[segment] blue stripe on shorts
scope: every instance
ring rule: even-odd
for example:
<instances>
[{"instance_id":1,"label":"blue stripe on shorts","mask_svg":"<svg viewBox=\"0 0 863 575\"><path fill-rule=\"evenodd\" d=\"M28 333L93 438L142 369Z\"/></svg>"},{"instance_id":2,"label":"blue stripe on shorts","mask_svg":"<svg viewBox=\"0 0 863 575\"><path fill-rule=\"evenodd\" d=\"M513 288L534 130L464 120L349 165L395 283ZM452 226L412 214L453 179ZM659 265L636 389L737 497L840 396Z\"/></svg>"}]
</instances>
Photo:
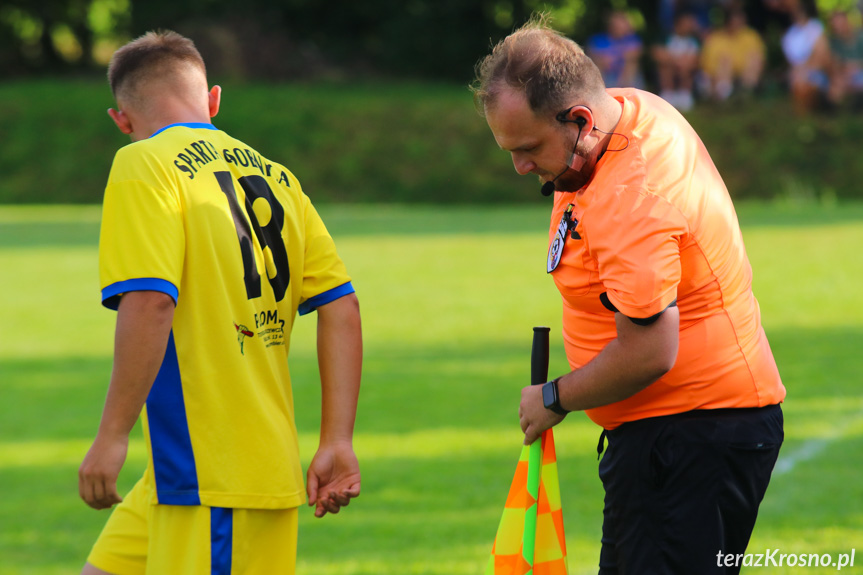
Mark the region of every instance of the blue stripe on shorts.
<instances>
[{"instance_id":1,"label":"blue stripe on shorts","mask_svg":"<svg viewBox=\"0 0 863 575\"><path fill-rule=\"evenodd\" d=\"M232 559L232 550L233 510L229 508L223 508L211 507L211 575L231 575Z\"/></svg>"}]
</instances>

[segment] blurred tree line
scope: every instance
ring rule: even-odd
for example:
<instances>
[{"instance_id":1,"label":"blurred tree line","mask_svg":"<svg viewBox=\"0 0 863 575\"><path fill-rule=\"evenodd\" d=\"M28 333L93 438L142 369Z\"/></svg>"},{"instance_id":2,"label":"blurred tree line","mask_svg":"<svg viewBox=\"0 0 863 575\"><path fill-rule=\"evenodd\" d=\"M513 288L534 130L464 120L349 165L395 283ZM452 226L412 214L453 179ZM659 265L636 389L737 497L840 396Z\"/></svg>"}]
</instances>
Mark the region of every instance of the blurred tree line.
<instances>
[{"instance_id":1,"label":"blurred tree line","mask_svg":"<svg viewBox=\"0 0 863 575\"><path fill-rule=\"evenodd\" d=\"M473 64L496 41L522 23L535 11L549 12L558 30L580 41L604 27L605 13L612 8L630 10L648 41L658 9L658 0L372 0L360 2L346 0L133 0L0 0L0 76L12 76L103 69L114 47L153 28L171 28L194 38L213 72L236 79L341 78L387 76L464 81L472 77Z\"/></svg>"}]
</instances>

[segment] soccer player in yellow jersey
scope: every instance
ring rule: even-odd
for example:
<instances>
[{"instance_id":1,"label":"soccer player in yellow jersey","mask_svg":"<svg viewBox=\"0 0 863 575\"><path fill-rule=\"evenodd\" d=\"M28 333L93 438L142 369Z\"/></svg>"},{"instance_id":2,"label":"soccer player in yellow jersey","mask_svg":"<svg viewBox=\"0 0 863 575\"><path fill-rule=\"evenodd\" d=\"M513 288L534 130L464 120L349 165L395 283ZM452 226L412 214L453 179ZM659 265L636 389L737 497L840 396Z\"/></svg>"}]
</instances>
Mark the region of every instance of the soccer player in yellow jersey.
<instances>
[{"instance_id":1,"label":"soccer player in yellow jersey","mask_svg":"<svg viewBox=\"0 0 863 575\"><path fill-rule=\"evenodd\" d=\"M325 227L293 173L215 127L211 122L220 107L220 87L208 88L204 62L191 40L172 32L148 33L116 51L107 72L117 105L108 115L133 142L116 153L105 194L100 242L100 273L103 305L117 310L114 365L98 433L79 470L79 491L85 502L98 510L116 505L82 573L120 575L289 574L294 572L298 507L307 499L318 517L337 512L360 493L360 473L352 442L361 371L362 349L359 307L351 281ZM322 410L319 448L310 463L305 490L299 459L290 377L287 362L291 328L298 313L317 311ZM117 493L116 480L126 457L129 432L141 415L150 459L143 477L124 499Z\"/></svg>"},{"instance_id":2,"label":"soccer player in yellow jersey","mask_svg":"<svg viewBox=\"0 0 863 575\"><path fill-rule=\"evenodd\" d=\"M564 345L572 371L541 386L524 388L518 412L527 444L573 411L582 410L601 427L599 452L608 441L599 469L605 496L600 575L684 575L739 572L737 556L745 551L784 436L780 404L786 395L761 323L758 305L751 290L751 270L730 196L706 149L683 117L660 97L635 89L605 89L599 70L577 44L551 30L542 18L536 18L500 42L478 66L474 94L500 148L510 153L517 173L539 175L545 195L555 194L546 267L562 296Z\"/></svg>"}]
</instances>

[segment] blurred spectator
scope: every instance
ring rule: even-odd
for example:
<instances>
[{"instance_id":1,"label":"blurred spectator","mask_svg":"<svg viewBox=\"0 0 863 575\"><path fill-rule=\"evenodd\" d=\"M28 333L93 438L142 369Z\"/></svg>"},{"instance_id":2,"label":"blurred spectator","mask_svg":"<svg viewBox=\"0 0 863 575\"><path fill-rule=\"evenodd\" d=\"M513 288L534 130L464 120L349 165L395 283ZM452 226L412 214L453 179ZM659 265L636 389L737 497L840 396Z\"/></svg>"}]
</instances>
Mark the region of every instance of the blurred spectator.
<instances>
[{"instance_id":1,"label":"blurred spectator","mask_svg":"<svg viewBox=\"0 0 863 575\"><path fill-rule=\"evenodd\" d=\"M609 14L607 22L607 31L593 35L588 40L587 46L589 55L597 65L602 73L606 86L611 87L630 87L643 88L644 83L640 68L640 60L643 50L643 45L639 36L634 30L628 15L622 11L614 11Z\"/></svg>"},{"instance_id":2,"label":"blurred spectator","mask_svg":"<svg viewBox=\"0 0 863 575\"><path fill-rule=\"evenodd\" d=\"M814 0L784 0L784 5L792 19L792 23L781 39L783 52L789 65L789 85L795 113L804 114L814 110L820 95L826 93L828 81L825 71L829 63L829 50L822 23L817 17L817 10Z\"/></svg>"},{"instance_id":3,"label":"blurred spectator","mask_svg":"<svg viewBox=\"0 0 863 575\"><path fill-rule=\"evenodd\" d=\"M709 34L705 40L702 51L701 63L708 97L721 101L725 100L736 90L745 95L751 94L759 84L764 70L766 49L760 34L748 26L746 15L742 8L736 6L726 10L723 25Z\"/></svg>"},{"instance_id":4,"label":"blurred spectator","mask_svg":"<svg viewBox=\"0 0 863 575\"><path fill-rule=\"evenodd\" d=\"M662 33L667 36L672 32L676 15L682 12L687 12L693 16L697 21L701 30L705 31L709 28L711 21L711 10L717 6L728 2L725 0L658 0L658 19Z\"/></svg>"},{"instance_id":5,"label":"blurred spectator","mask_svg":"<svg viewBox=\"0 0 863 575\"><path fill-rule=\"evenodd\" d=\"M698 40L701 30L698 21L690 11L682 11L675 16L672 31L665 43L654 47L653 54L657 70L661 97L682 111L689 111L694 103L693 87L698 70L700 45Z\"/></svg>"},{"instance_id":6,"label":"blurred spectator","mask_svg":"<svg viewBox=\"0 0 863 575\"><path fill-rule=\"evenodd\" d=\"M855 110L863 109L863 30L852 24L846 11L836 11L831 14L829 22L830 26L828 43L830 54L828 98L832 105L841 106L845 101L848 95L852 95L852 105Z\"/></svg>"}]
</instances>

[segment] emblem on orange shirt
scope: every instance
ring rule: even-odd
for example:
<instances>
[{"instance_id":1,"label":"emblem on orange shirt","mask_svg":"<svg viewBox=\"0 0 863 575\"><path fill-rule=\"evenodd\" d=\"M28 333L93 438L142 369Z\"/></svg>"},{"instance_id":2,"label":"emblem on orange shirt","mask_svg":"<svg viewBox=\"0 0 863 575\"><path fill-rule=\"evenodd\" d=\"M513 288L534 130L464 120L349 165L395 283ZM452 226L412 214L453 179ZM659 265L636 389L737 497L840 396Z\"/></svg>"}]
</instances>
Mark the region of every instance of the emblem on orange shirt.
<instances>
[{"instance_id":1,"label":"emblem on orange shirt","mask_svg":"<svg viewBox=\"0 0 863 575\"><path fill-rule=\"evenodd\" d=\"M572 216L573 204L569 204L563 215L549 247L547 259L547 273L553 272L559 264L561 259L568 235L570 235L575 239L580 239L580 235L574 230L579 221Z\"/></svg>"}]
</instances>

